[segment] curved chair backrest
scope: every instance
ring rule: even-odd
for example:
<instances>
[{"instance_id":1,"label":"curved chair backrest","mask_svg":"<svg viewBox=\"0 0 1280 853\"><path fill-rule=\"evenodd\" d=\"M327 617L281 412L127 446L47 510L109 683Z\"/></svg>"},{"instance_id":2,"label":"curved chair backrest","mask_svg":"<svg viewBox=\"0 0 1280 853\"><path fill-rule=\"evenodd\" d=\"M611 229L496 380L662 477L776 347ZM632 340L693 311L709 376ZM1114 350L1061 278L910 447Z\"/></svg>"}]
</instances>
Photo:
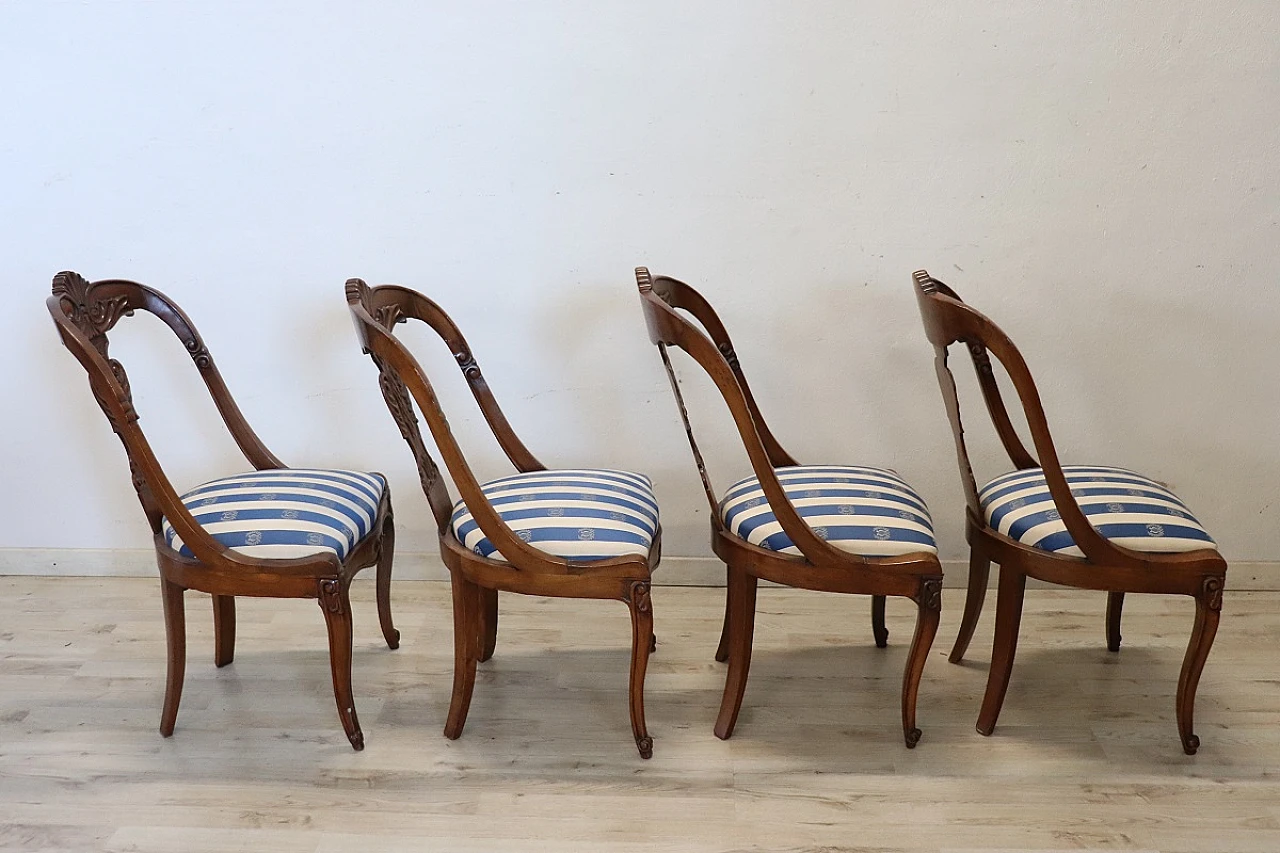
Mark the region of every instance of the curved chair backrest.
<instances>
[{"instance_id":1,"label":"curved chair backrest","mask_svg":"<svg viewBox=\"0 0 1280 853\"><path fill-rule=\"evenodd\" d=\"M719 501L705 469L703 458L694 436L680 388L666 349L675 345L690 355L713 381L730 410L751 463L772 510L785 533L811 564L827 566L867 562L862 558L829 545L806 524L786 496L773 468L800 464L784 450L768 428L755 401L726 330L707 300L688 284L665 276L652 277L645 267L636 268L636 279L651 342L657 345L672 386L710 506L713 523L720 524ZM695 318L702 328L689 321L688 316Z\"/></svg>"},{"instance_id":2,"label":"curved chair backrest","mask_svg":"<svg viewBox=\"0 0 1280 853\"><path fill-rule=\"evenodd\" d=\"M415 318L433 329L446 343L463 373L469 387L493 433L509 460L519 472L546 470L515 434L488 386L464 337L449 316L434 301L411 289L393 284L370 287L358 278L346 282L346 297L363 351L370 355L379 371L379 385L392 416L413 453L421 482L442 537L448 534L454 504L422 437L412 403L423 413L436 446L466 506L486 537L511 564L553 573L568 573L581 566L551 555L522 541L501 518L489 501L461 451L431 383L421 365L393 333L395 325ZM633 558L619 558L606 562L633 563Z\"/></svg>"},{"instance_id":3,"label":"curved chair backrest","mask_svg":"<svg viewBox=\"0 0 1280 853\"><path fill-rule=\"evenodd\" d=\"M134 486L154 534L160 535L162 518L166 518L200 561L221 559L258 567L263 562L234 552L218 542L195 521L164 474L139 424L128 377L123 364L108 355L108 334L121 318L142 309L156 316L177 335L192 358L224 422L246 459L258 470L286 467L262 443L240 412L194 325L176 304L158 290L127 280L104 280L91 283L77 273L64 271L55 276L47 306L63 343L85 368L93 394L124 446L129 462Z\"/></svg>"},{"instance_id":4,"label":"curved chair backrest","mask_svg":"<svg viewBox=\"0 0 1280 853\"><path fill-rule=\"evenodd\" d=\"M986 527L965 439L956 384L948 363L948 348L956 342L964 344L971 358L988 412L1006 452L1016 469L1042 468L1053 501L1070 535L1089 561L1114 565L1148 565L1154 557L1116 545L1099 534L1089 522L1069 488L1051 436L1039 394L1023 356L1005 333L990 319L967 305L950 287L921 270L913 273L913 282L927 338L935 347L935 369L953 433L967 502L974 523ZM993 371L990 355L994 355L1010 378L1030 431L1035 455L1028 452L1011 421Z\"/></svg>"}]
</instances>

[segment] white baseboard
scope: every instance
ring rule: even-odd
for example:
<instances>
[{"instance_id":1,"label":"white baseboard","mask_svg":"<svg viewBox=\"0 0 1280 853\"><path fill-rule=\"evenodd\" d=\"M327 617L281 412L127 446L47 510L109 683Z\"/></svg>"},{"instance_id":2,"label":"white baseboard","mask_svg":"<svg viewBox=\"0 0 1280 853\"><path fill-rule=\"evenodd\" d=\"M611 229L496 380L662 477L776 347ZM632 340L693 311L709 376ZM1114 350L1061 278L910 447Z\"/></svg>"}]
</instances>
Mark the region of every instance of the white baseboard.
<instances>
[{"instance_id":1,"label":"white baseboard","mask_svg":"<svg viewBox=\"0 0 1280 853\"><path fill-rule=\"evenodd\" d=\"M155 577L157 572L152 550L126 549L28 549L0 548L0 576L87 577ZM724 586L725 572L722 562L713 557L665 556L654 578L657 584L672 586ZM1232 562L1228 575L1228 589L1259 591L1280 591L1280 561ZM397 552L395 561L394 577L405 580L447 580L449 575L437 555L429 552ZM967 561L943 561L946 588L965 587L967 583ZM1042 586L1033 580L1031 586Z\"/></svg>"}]
</instances>

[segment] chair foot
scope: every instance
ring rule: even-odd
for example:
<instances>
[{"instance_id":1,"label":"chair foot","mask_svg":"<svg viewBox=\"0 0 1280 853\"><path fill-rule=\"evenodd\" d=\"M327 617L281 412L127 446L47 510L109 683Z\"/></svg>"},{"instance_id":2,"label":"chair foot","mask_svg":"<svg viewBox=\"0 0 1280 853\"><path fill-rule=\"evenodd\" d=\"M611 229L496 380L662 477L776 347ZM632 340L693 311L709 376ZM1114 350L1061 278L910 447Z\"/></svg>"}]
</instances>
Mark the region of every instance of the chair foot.
<instances>
[{"instance_id":1,"label":"chair foot","mask_svg":"<svg viewBox=\"0 0 1280 853\"><path fill-rule=\"evenodd\" d=\"M750 667L756 604L758 578L741 570L730 570L730 599L733 605L733 611L729 629L730 640L729 665L720 709L714 729L714 734L722 740L729 739L734 730L744 694Z\"/></svg>"},{"instance_id":2,"label":"chair foot","mask_svg":"<svg viewBox=\"0 0 1280 853\"><path fill-rule=\"evenodd\" d=\"M992 657L986 690L977 725L978 732L988 736L993 732L1007 691L1016 650L1027 576L1006 566L1001 566L997 601L996 624Z\"/></svg>"},{"instance_id":3,"label":"chair foot","mask_svg":"<svg viewBox=\"0 0 1280 853\"><path fill-rule=\"evenodd\" d=\"M732 584L730 583L732 572L727 570L725 609L722 625L722 630L714 659L718 662L727 662L729 655L729 630L732 607Z\"/></svg>"},{"instance_id":4,"label":"chair foot","mask_svg":"<svg viewBox=\"0 0 1280 853\"><path fill-rule=\"evenodd\" d=\"M965 605L960 629L949 656L949 662L958 664L962 661L970 643L983 608L989 579L990 560L971 545L968 584Z\"/></svg>"},{"instance_id":5,"label":"chair foot","mask_svg":"<svg viewBox=\"0 0 1280 853\"><path fill-rule=\"evenodd\" d=\"M235 598L229 595L213 595L212 599L214 616L215 649L214 658L215 666L221 668L231 663L234 657L236 626Z\"/></svg>"},{"instance_id":6,"label":"chair foot","mask_svg":"<svg viewBox=\"0 0 1280 853\"><path fill-rule=\"evenodd\" d=\"M318 583L318 601L324 615L328 631L331 669L335 699L339 716L346 735L353 749L359 751L364 748L364 740L355 709L351 678L353 629L348 587L342 579L320 579Z\"/></svg>"},{"instance_id":7,"label":"chair foot","mask_svg":"<svg viewBox=\"0 0 1280 853\"><path fill-rule=\"evenodd\" d=\"M1124 592L1114 592L1108 592L1108 600L1106 616L1106 632L1108 649L1112 652L1119 652L1121 645L1121 618L1125 596Z\"/></svg>"},{"instance_id":8,"label":"chair foot","mask_svg":"<svg viewBox=\"0 0 1280 853\"><path fill-rule=\"evenodd\" d=\"M390 600L392 566L395 546L395 530L393 517L389 512L385 519L376 570L376 588L377 606L381 630L388 647L393 650L398 649L401 636L399 631L393 625Z\"/></svg>"},{"instance_id":9,"label":"chair foot","mask_svg":"<svg viewBox=\"0 0 1280 853\"><path fill-rule=\"evenodd\" d=\"M451 740L459 738L464 728L474 688L477 660L476 648L480 638L479 612L481 588L463 577L458 571L452 577L455 661L453 687L444 735Z\"/></svg>"},{"instance_id":10,"label":"chair foot","mask_svg":"<svg viewBox=\"0 0 1280 853\"><path fill-rule=\"evenodd\" d=\"M875 644L879 648L887 648L888 632L885 623L885 612L886 598L882 595L874 595L872 599L872 627Z\"/></svg>"},{"instance_id":11,"label":"chair foot","mask_svg":"<svg viewBox=\"0 0 1280 853\"><path fill-rule=\"evenodd\" d=\"M480 604L478 615L480 619L480 635L478 648L479 652L478 661L483 662L490 660L496 649L496 644L499 612L498 607L498 590L481 587L478 592Z\"/></svg>"},{"instance_id":12,"label":"chair foot","mask_svg":"<svg viewBox=\"0 0 1280 853\"><path fill-rule=\"evenodd\" d=\"M159 733L166 738L173 735L182 692L185 670L186 652L184 588L163 578L161 582L162 600L166 632L167 662L166 685Z\"/></svg>"},{"instance_id":13,"label":"chair foot","mask_svg":"<svg viewBox=\"0 0 1280 853\"><path fill-rule=\"evenodd\" d=\"M633 639L629 686L629 706L633 733L638 751L642 759L648 759L652 757L653 741L647 731L644 704L644 683L649 655L653 646L653 620L650 585L648 581L635 581L630 585L627 603L631 614L633 629Z\"/></svg>"},{"instance_id":14,"label":"chair foot","mask_svg":"<svg viewBox=\"0 0 1280 853\"><path fill-rule=\"evenodd\" d=\"M1184 659L1177 690L1176 711L1179 733L1184 751L1188 755L1195 755L1200 745L1200 740L1193 731L1194 706L1197 687L1205 663L1215 638L1220 618L1224 580L1221 576L1210 576L1203 579L1200 592L1196 597L1196 614L1192 633Z\"/></svg>"},{"instance_id":15,"label":"chair foot","mask_svg":"<svg viewBox=\"0 0 1280 853\"><path fill-rule=\"evenodd\" d=\"M650 637L650 654L657 652L657 640L656 635Z\"/></svg>"},{"instance_id":16,"label":"chair foot","mask_svg":"<svg viewBox=\"0 0 1280 853\"><path fill-rule=\"evenodd\" d=\"M915 599L918 609L916 627L904 671L902 693L902 721L906 748L915 748L923 733L916 725L916 707L920 681L940 621L942 579L937 577L922 580Z\"/></svg>"}]
</instances>

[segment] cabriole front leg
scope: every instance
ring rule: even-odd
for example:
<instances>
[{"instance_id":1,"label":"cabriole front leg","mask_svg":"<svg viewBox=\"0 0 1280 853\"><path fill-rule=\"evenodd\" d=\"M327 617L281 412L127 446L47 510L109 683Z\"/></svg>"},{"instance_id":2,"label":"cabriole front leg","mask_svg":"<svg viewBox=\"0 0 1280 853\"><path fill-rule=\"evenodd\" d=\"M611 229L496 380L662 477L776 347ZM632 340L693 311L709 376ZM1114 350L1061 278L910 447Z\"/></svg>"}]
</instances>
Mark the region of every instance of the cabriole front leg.
<instances>
[{"instance_id":1,"label":"cabriole front leg","mask_svg":"<svg viewBox=\"0 0 1280 853\"><path fill-rule=\"evenodd\" d=\"M647 731L644 706L644 684L648 661L653 641L653 619L650 586L648 581L636 581L630 585L628 602L633 628L633 638L629 686L629 704L633 735L640 755L644 760L652 757L653 742Z\"/></svg>"},{"instance_id":2,"label":"cabriole front leg","mask_svg":"<svg viewBox=\"0 0 1280 853\"><path fill-rule=\"evenodd\" d=\"M916 599L918 614L914 636L904 671L902 694L902 717L905 745L909 748L915 748L923 733L916 725L916 709L919 684L940 620L942 582L940 578L925 580Z\"/></svg>"},{"instance_id":3,"label":"cabriole front leg","mask_svg":"<svg viewBox=\"0 0 1280 853\"><path fill-rule=\"evenodd\" d=\"M1201 742L1193 730L1194 706L1199 679L1215 638L1220 618L1224 581L1221 576L1210 576L1203 580L1200 593L1196 597L1196 614L1192 633L1179 678L1176 701L1177 723L1184 751L1188 755L1195 755Z\"/></svg>"},{"instance_id":4,"label":"cabriole front leg","mask_svg":"<svg viewBox=\"0 0 1280 853\"><path fill-rule=\"evenodd\" d=\"M352 683L352 658L353 628L347 582L341 579L320 579L318 583L318 602L325 618L328 633L332 679L335 699L341 723L352 747L358 751L364 748L363 736L354 706Z\"/></svg>"}]
</instances>

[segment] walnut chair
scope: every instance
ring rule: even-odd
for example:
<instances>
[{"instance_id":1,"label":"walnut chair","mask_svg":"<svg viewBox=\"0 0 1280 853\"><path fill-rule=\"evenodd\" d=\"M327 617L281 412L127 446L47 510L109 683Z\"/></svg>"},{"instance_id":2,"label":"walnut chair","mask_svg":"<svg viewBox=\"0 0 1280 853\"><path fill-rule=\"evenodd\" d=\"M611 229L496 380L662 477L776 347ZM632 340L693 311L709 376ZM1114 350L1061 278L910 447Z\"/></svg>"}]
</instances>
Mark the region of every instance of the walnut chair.
<instances>
[{"instance_id":1,"label":"walnut chair","mask_svg":"<svg viewBox=\"0 0 1280 853\"><path fill-rule=\"evenodd\" d=\"M903 679L901 716L906 747L914 748L921 737L915 710L919 682L940 616L942 575L928 511L922 499L893 470L843 465L801 465L780 446L761 416L726 330L709 303L693 287L669 277L652 277L643 266L635 273L651 341L656 344L669 377L710 507L712 549L726 563L728 584L725 619L716 660L728 660L729 668L715 732L723 740L732 735L745 691L751 657L758 578L812 590L872 595L873 634L878 647L888 643L884 620L885 595L904 596L918 606L916 628ZM754 471L718 498L706 471L667 349L673 346L683 349L712 379L730 409Z\"/></svg>"},{"instance_id":2,"label":"walnut chair","mask_svg":"<svg viewBox=\"0 0 1280 853\"><path fill-rule=\"evenodd\" d=\"M455 679L444 735L453 740L462 734L473 693L477 664L491 658L496 646L499 591L545 596L622 600L629 608L633 626L629 693L632 730L641 758L651 758L653 743L645 723L643 687L649 656L654 647L650 584L660 556L661 529L651 483L644 475L603 469L546 469L517 437L497 403L459 329L437 303L410 289L390 284L371 288L357 278L346 283L346 296L362 347L378 368L380 388L392 416L415 457L421 483L437 525L441 555L451 574L454 621ZM482 484L463 456L426 373L394 334L394 326L411 318L422 321L440 335L455 358L496 439L518 473ZM430 433L461 496L455 504L422 438L413 401L426 418Z\"/></svg>"},{"instance_id":3,"label":"walnut chair","mask_svg":"<svg viewBox=\"0 0 1280 853\"><path fill-rule=\"evenodd\" d=\"M160 576L167 642L168 669L160 731L166 737L172 736L182 691L186 658L184 593L190 589L211 594L215 627L214 662L219 668L232 662L235 642L235 596L317 599L327 626L333 686L340 720L353 749L363 749L363 737L354 706L351 678L353 632L348 586L359 569L377 564L377 603L382 632L390 649L398 648L399 636L390 616L390 584L395 535L390 494L384 476L354 471L288 468L262 444L239 410L191 320L168 297L147 286L119 279L91 283L72 271L55 276L48 307L63 343L86 369L93 394L125 448L135 489L152 532ZM163 471L141 429L124 366L108 355L108 333L122 317L138 310L149 311L169 327L184 344L234 440L255 470L213 480L179 495Z\"/></svg>"},{"instance_id":4,"label":"walnut chair","mask_svg":"<svg viewBox=\"0 0 1280 853\"><path fill-rule=\"evenodd\" d=\"M1194 694L1219 624L1226 565L1210 536L1182 502L1167 487L1138 473L1108 466L1061 465L1038 393L1023 357L1008 337L988 318L966 305L952 289L923 270L912 275L926 334L935 349L937 375L954 436L967 503L966 536L971 548L967 599L961 627L949 660L957 663L963 658L982 610L991 561L1000 565L994 646L986 691L976 728L983 736L992 734L1007 690L1016 648L1027 577L1079 588L1109 591L1105 632L1110 651L1119 652L1121 615L1125 592L1180 594L1194 597L1197 610L1176 693L1176 717L1184 752L1194 755L1200 743L1193 731ZM948 348L959 341L968 349L991 420L1015 470L978 487L967 454L956 386L948 365ZM1009 375L1029 427L1035 455L1026 449L1013 425L993 373L989 354L994 354Z\"/></svg>"}]
</instances>

